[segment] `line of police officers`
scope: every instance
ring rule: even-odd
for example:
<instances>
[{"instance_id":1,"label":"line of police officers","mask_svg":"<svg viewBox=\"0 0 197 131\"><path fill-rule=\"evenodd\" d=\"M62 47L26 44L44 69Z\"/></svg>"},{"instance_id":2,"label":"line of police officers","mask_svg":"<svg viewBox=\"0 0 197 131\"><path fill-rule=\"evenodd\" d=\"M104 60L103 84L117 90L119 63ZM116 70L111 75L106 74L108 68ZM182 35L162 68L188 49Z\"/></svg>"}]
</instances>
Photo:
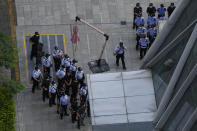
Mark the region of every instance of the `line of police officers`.
<instances>
[{"instance_id":1,"label":"line of police officers","mask_svg":"<svg viewBox=\"0 0 197 131\"><path fill-rule=\"evenodd\" d=\"M52 66L52 62L51 55L48 53L44 54L40 48L39 44L44 45L39 41L40 37L39 32L35 32L35 35L30 38L31 44L32 42L31 61L35 56L36 58L36 65L32 73L32 78L33 82L32 93L34 93L36 88L39 88L39 84L41 84L42 90L42 98L44 103L47 97L48 99L49 97L49 107L54 106L52 105L57 105L57 112L60 116L60 119L63 119L63 116L69 116L68 109L69 104L70 106L71 118L73 124L76 120L77 122L78 127L80 130L80 125L84 125L83 121L86 115L89 117L90 115L90 109L88 97L88 92L87 85L85 82L85 76L83 71L81 67L77 66L77 62L75 59L71 60L71 58L61 50L56 46L55 46L53 52L52 50L52 55L54 63L56 74L57 83L54 79L53 81L52 79L50 71ZM39 68L41 64L43 67L43 74L42 72L40 68Z\"/></svg>"},{"instance_id":2,"label":"line of police officers","mask_svg":"<svg viewBox=\"0 0 197 131\"><path fill-rule=\"evenodd\" d=\"M142 10L143 12L141 5L140 7L140 3L137 3L135 8L134 9L133 27L134 30L136 27L136 38L137 42L136 45L136 49L137 51L140 47L140 59L142 59L146 54L147 49L150 48L151 45L154 41L157 35L157 25L159 20L163 20L167 19L165 17L166 10L168 13L168 17L170 17L170 16L176 7L175 8L174 3L171 3L169 7L166 9L164 6L164 4L160 4L160 5L156 10L156 7L152 4L154 3L150 3L146 11L148 15L148 17L146 21L147 23L147 28L143 25L145 25L145 21L143 16L142 15ZM158 17L155 16L156 12L158 13Z\"/></svg>"}]
</instances>

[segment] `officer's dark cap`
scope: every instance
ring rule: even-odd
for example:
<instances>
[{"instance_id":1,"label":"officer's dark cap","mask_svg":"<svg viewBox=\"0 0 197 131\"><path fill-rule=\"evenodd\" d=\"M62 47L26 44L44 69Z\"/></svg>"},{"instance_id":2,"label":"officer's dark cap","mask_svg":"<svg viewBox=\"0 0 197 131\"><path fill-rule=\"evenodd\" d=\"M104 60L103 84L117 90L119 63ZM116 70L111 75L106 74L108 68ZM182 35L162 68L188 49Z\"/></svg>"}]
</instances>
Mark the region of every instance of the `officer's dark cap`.
<instances>
[{"instance_id":1,"label":"officer's dark cap","mask_svg":"<svg viewBox=\"0 0 197 131\"><path fill-rule=\"evenodd\" d=\"M139 8L140 4L141 3L136 3L136 7L137 5Z\"/></svg>"},{"instance_id":2,"label":"officer's dark cap","mask_svg":"<svg viewBox=\"0 0 197 131\"><path fill-rule=\"evenodd\" d=\"M153 3L149 3L149 6L153 6Z\"/></svg>"},{"instance_id":3,"label":"officer's dark cap","mask_svg":"<svg viewBox=\"0 0 197 131\"><path fill-rule=\"evenodd\" d=\"M36 70L40 69L39 68L36 64L35 69Z\"/></svg>"},{"instance_id":4,"label":"officer's dark cap","mask_svg":"<svg viewBox=\"0 0 197 131\"><path fill-rule=\"evenodd\" d=\"M78 67L78 71L82 71L82 68L80 67Z\"/></svg>"},{"instance_id":5,"label":"officer's dark cap","mask_svg":"<svg viewBox=\"0 0 197 131\"><path fill-rule=\"evenodd\" d=\"M51 54L47 53L46 52L45 57L49 57L50 55Z\"/></svg>"},{"instance_id":6,"label":"officer's dark cap","mask_svg":"<svg viewBox=\"0 0 197 131\"><path fill-rule=\"evenodd\" d=\"M73 63L77 63L78 61L75 59L72 60Z\"/></svg>"},{"instance_id":7,"label":"officer's dark cap","mask_svg":"<svg viewBox=\"0 0 197 131\"><path fill-rule=\"evenodd\" d=\"M174 3L171 3L172 6L174 6Z\"/></svg>"},{"instance_id":8,"label":"officer's dark cap","mask_svg":"<svg viewBox=\"0 0 197 131\"><path fill-rule=\"evenodd\" d=\"M55 84L55 81L53 79L52 84Z\"/></svg>"},{"instance_id":9,"label":"officer's dark cap","mask_svg":"<svg viewBox=\"0 0 197 131\"><path fill-rule=\"evenodd\" d=\"M37 32L35 32L35 35L39 35L39 33Z\"/></svg>"},{"instance_id":10,"label":"officer's dark cap","mask_svg":"<svg viewBox=\"0 0 197 131\"><path fill-rule=\"evenodd\" d=\"M160 4L161 7L164 7L164 4Z\"/></svg>"},{"instance_id":11,"label":"officer's dark cap","mask_svg":"<svg viewBox=\"0 0 197 131\"><path fill-rule=\"evenodd\" d=\"M65 66L63 65L60 67L65 68Z\"/></svg>"},{"instance_id":12,"label":"officer's dark cap","mask_svg":"<svg viewBox=\"0 0 197 131\"><path fill-rule=\"evenodd\" d=\"M56 46L53 48L56 50L58 50L58 47Z\"/></svg>"},{"instance_id":13,"label":"officer's dark cap","mask_svg":"<svg viewBox=\"0 0 197 131\"><path fill-rule=\"evenodd\" d=\"M64 56L65 58L69 58L68 54L65 54Z\"/></svg>"}]
</instances>

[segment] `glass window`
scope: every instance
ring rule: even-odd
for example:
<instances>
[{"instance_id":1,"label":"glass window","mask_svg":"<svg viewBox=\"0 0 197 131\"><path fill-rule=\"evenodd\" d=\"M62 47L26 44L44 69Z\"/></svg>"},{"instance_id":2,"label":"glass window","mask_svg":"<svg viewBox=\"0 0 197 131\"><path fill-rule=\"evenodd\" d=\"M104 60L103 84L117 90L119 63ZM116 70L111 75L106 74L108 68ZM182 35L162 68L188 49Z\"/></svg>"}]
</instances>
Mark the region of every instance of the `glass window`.
<instances>
[{"instance_id":1,"label":"glass window","mask_svg":"<svg viewBox=\"0 0 197 131\"><path fill-rule=\"evenodd\" d=\"M173 75L175 69L183 52L188 41L193 30L193 28L192 28L186 32L185 33L183 38L178 40L173 44L178 44L170 50L167 55L160 59L152 68L153 78L153 82L155 90L156 98L157 105L160 105L159 104L164 93L166 88L167 87L172 75Z\"/></svg>"},{"instance_id":2,"label":"glass window","mask_svg":"<svg viewBox=\"0 0 197 131\"><path fill-rule=\"evenodd\" d=\"M179 131L183 128L185 124L188 120L189 118L192 114L195 109L196 109L197 105L197 88L197 76L193 81L191 85L189 86L188 90L187 90L178 104L175 109L170 116L163 128L162 131Z\"/></svg>"}]
</instances>

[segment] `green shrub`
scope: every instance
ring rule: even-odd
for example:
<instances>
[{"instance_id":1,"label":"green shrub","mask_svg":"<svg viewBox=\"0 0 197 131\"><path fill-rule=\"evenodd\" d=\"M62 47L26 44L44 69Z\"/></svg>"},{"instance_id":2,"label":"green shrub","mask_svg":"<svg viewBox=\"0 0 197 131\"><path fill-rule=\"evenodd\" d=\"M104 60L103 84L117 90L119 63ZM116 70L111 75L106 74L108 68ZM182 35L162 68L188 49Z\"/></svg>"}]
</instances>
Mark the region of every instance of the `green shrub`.
<instances>
[{"instance_id":1,"label":"green shrub","mask_svg":"<svg viewBox=\"0 0 197 131\"><path fill-rule=\"evenodd\" d=\"M0 131L15 131L15 111L14 100L12 96L12 93L11 93L7 90L4 88L0 88Z\"/></svg>"}]
</instances>

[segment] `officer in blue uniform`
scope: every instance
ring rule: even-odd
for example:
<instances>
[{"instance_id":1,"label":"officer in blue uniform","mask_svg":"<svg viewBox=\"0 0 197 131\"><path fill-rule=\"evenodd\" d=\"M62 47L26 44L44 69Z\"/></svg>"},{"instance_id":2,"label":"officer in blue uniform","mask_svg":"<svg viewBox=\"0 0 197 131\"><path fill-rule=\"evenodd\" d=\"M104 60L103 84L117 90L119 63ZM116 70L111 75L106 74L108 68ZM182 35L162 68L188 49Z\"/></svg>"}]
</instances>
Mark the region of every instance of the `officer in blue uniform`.
<instances>
[{"instance_id":1,"label":"officer in blue uniform","mask_svg":"<svg viewBox=\"0 0 197 131\"><path fill-rule=\"evenodd\" d=\"M126 50L128 49L124 46L122 41L119 41L121 42L117 45L116 46L114 50L115 53L114 53L116 56L116 65L119 66L119 59L121 58L123 69L126 70L125 61L124 60L124 56L125 50Z\"/></svg>"},{"instance_id":2,"label":"officer in blue uniform","mask_svg":"<svg viewBox=\"0 0 197 131\"><path fill-rule=\"evenodd\" d=\"M66 70L64 66L62 66L56 73L56 77L58 81L58 87L62 87L64 84L64 79L66 72Z\"/></svg>"},{"instance_id":3,"label":"officer in blue uniform","mask_svg":"<svg viewBox=\"0 0 197 131\"><path fill-rule=\"evenodd\" d=\"M32 93L36 92L35 91L35 88L39 88L39 84L41 80L42 76L42 74L39 68L37 67L39 66L35 66L35 68L32 73L32 78L33 82Z\"/></svg>"},{"instance_id":4,"label":"officer in blue uniform","mask_svg":"<svg viewBox=\"0 0 197 131\"><path fill-rule=\"evenodd\" d=\"M148 37L150 42L149 47L151 46L155 39L157 35L157 27L152 26L148 29L147 33L147 37Z\"/></svg>"},{"instance_id":5,"label":"officer in blue uniform","mask_svg":"<svg viewBox=\"0 0 197 131\"><path fill-rule=\"evenodd\" d=\"M76 73L75 72L75 77L79 82L81 84L84 82L85 76L83 71L81 67L78 67Z\"/></svg>"},{"instance_id":6,"label":"officer in blue uniform","mask_svg":"<svg viewBox=\"0 0 197 131\"><path fill-rule=\"evenodd\" d=\"M148 37L146 37L145 34L142 38L141 37L139 41L140 45L140 59L142 59L146 54L147 48L150 42L149 41Z\"/></svg>"},{"instance_id":7,"label":"officer in blue uniform","mask_svg":"<svg viewBox=\"0 0 197 131\"><path fill-rule=\"evenodd\" d=\"M77 70L77 63L78 61L74 59L73 59L69 69L70 69L72 77L74 78L75 76L75 74Z\"/></svg>"},{"instance_id":8,"label":"officer in blue uniform","mask_svg":"<svg viewBox=\"0 0 197 131\"><path fill-rule=\"evenodd\" d=\"M158 19L160 19L160 17L165 17L166 8L165 8L163 4L160 4L160 7L157 8L158 15Z\"/></svg>"},{"instance_id":9,"label":"officer in blue uniform","mask_svg":"<svg viewBox=\"0 0 197 131\"><path fill-rule=\"evenodd\" d=\"M157 24L157 18L156 17L151 15L152 16L148 16L147 20L147 24L148 28L151 26L156 26Z\"/></svg>"},{"instance_id":10,"label":"officer in blue uniform","mask_svg":"<svg viewBox=\"0 0 197 131\"><path fill-rule=\"evenodd\" d=\"M149 3L149 6L148 6L146 11L149 17L150 16L155 16L156 10L155 5L154 7L153 3Z\"/></svg>"},{"instance_id":11,"label":"officer in blue uniform","mask_svg":"<svg viewBox=\"0 0 197 131\"><path fill-rule=\"evenodd\" d=\"M50 108L52 105L56 105L55 100L56 96L56 92L57 86L55 82L56 81L52 81L49 87L49 104Z\"/></svg>"},{"instance_id":12,"label":"officer in blue uniform","mask_svg":"<svg viewBox=\"0 0 197 131\"><path fill-rule=\"evenodd\" d=\"M45 56L45 58L44 56L42 61L43 65L44 73L48 73L46 74L50 75L50 67L52 66L52 62L50 56L51 55L47 53Z\"/></svg>"},{"instance_id":13,"label":"officer in blue uniform","mask_svg":"<svg viewBox=\"0 0 197 131\"><path fill-rule=\"evenodd\" d=\"M136 17L135 22L136 28L137 30L140 25L144 25L145 23L144 17L140 14Z\"/></svg>"},{"instance_id":14,"label":"officer in blue uniform","mask_svg":"<svg viewBox=\"0 0 197 131\"><path fill-rule=\"evenodd\" d=\"M136 36L137 43L136 44L136 50L138 50L139 46L139 42L140 38L144 36L145 34L146 36L146 27L145 29L144 25L139 25L141 26L137 29Z\"/></svg>"},{"instance_id":15,"label":"officer in blue uniform","mask_svg":"<svg viewBox=\"0 0 197 131\"><path fill-rule=\"evenodd\" d=\"M86 104L87 96L87 87L86 83L83 83L80 89L79 96L80 94L80 105L82 105Z\"/></svg>"},{"instance_id":16,"label":"officer in blue uniform","mask_svg":"<svg viewBox=\"0 0 197 131\"><path fill-rule=\"evenodd\" d=\"M133 28L134 30L136 25L135 22L136 17L142 14L142 6L141 8L140 3L136 3L136 7L134 7L134 11L133 24Z\"/></svg>"},{"instance_id":17,"label":"officer in blue uniform","mask_svg":"<svg viewBox=\"0 0 197 131\"><path fill-rule=\"evenodd\" d=\"M69 116L69 114L67 112L68 99L69 99L68 95L64 94L60 97L60 108L61 106L60 118L63 119L63 115Z\"/></svg>"},{"instance_id":18,"label":"officer in blue uniform","mask_svg":"<svg viewBox=\"0 0 197 131\"><path fill-rule=\"evenodd\" d=\"M66 53L62 59L61 64L62 65L66 67L66 71L67 70L69 69L71 64L71 60L69 56L68 56Z\"/></svg>"}]
</instances>

